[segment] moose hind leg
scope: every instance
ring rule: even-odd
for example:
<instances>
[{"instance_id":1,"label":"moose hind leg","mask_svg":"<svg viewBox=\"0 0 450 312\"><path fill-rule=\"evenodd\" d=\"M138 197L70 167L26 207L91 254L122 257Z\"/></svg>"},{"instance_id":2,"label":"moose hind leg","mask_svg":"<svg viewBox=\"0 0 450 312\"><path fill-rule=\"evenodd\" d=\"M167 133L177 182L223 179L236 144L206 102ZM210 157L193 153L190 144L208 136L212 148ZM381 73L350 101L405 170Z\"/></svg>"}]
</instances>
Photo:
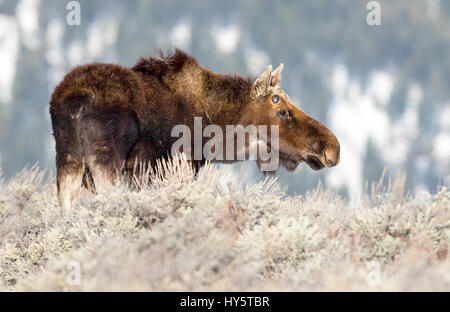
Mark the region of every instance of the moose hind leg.
<instances>
[{"instance_id":1,"label":"moose hind leg","mask_svg":"<svg viewBox=\"0 0 450 312\"><path fill-rule=\"evenodd\" d=\"M58 199L60 206L61 214L69 214L73 203L80 191L82 186L83 168L81 161L70 160L72 157L69 153L64 155L57 155L57 158L65 158L66 162L61 165L61 161L57 161L57 179Z\"/></svg>"},{"instance_id":2,"label":"moose hind leg","mask_svg":"<svg viewBox=\"0 0 450 312\"><path fill-rule=\"evenodd\" d=\"M80 132L81 144L83 148L83 154L86 158L86 164L91 175L96 192L104 192L114 184L117 177L124 173L128 154L138 138L139 132L137 124L131 114L121 113L105 113L100 116L96 115L84 116L81 121L82 128Z\"/></svg>"}]
</instances>

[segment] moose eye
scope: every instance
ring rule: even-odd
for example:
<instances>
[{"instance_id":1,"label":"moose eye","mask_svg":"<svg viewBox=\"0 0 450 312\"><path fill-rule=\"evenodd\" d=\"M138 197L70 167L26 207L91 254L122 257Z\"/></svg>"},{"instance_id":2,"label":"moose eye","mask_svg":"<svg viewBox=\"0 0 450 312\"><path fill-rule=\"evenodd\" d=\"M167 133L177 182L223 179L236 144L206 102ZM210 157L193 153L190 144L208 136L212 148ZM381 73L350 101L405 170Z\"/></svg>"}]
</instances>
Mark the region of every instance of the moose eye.
<instances>
[{"instance_id":1,"label":"moose eye","mask_svg":"<svg viewBox=\"0 0 450 312\"><path fill-rule=\"evenodd\" d=\"M272 98L272 102L275 103L275 104L279 102L279 96L277 95L273 95Z\"/></svg>"}]
</instances>

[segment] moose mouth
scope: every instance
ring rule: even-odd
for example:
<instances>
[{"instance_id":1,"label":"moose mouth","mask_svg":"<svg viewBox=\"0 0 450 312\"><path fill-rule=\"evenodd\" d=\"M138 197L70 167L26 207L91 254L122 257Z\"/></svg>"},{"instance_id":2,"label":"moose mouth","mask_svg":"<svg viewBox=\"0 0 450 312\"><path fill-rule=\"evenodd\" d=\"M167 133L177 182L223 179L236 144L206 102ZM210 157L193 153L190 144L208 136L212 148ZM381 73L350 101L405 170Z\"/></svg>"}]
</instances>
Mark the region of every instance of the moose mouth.
<instances>
[{"instance_id":1,"label":"moose mouth","mask_svg":"<svg viewBox=\"0 0 450 312\"><path fill-rule=\"evenodd\" d=\"M281 164L284 167L289 171L294 171L297 167L300 162L304 161L311 169L315 170L319 170L325 167L318 157L312 155L308 155L305 160L305 158L301 158L281 153L279 155Z\"/></svg>"},{"instance_id":2,"label":"moose mouth","mask_svg":"<svg viewBox=\"0 0 450 312\"><path fill-rule=\"evenodd\" d=\"M321 161L317 157L312 155L308 155L305 161L313 170L319 170L325 167Z\"/></svg>"}]
</instances>

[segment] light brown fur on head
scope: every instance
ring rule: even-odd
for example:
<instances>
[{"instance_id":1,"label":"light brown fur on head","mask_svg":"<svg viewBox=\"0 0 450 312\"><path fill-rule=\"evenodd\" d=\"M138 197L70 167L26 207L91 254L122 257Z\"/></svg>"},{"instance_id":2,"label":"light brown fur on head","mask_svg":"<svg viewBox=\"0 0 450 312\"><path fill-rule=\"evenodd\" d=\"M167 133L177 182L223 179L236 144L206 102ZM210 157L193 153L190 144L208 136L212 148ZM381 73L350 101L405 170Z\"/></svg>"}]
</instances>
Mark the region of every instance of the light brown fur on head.
<instances>
[{"instance_id":1,"label":"light brown fur on head","mask_svg":"<svg viewBox=\"0 0 450 312\"><path fill-rule=\"evenodd\" d=\"M253 124L264 125L279 125L279 149L281 164L289 170L294 170L300 162L305 161L312 169L316 170L326 167L331 167L337 165L339 161L340 148L339 143L334 134L321 123L309 116L303 111L293 104L286 92L280 89L281 75L284 65L280 64L278 68L272 72L272 65L268 66L261 76L256 79L251 90L251 97L254 103L248 109L246 118L250 119Z\"/></svg>"}]
</instances>

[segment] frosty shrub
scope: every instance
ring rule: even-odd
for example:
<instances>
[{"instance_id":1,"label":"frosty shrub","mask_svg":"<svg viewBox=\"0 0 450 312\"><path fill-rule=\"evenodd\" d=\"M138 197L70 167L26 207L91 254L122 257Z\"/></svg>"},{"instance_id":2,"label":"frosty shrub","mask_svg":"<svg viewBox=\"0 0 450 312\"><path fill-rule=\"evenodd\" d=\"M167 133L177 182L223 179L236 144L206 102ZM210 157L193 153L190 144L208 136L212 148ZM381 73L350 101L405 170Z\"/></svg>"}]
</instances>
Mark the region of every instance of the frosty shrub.
<instances>
[{"instance_id":1,"label":"frosty shrub","mask_svg":"<svg viewBox=\"0 0 450 312\"><path fill-rule=\"evenodd\" d=\"M319 185L316 190L300 197L287 197L274 178L252 185L244 185L231 173L207 163L196 176L183 158L158 164L158 169L133 182L139 189L121 181L104 193L82 193L70 215L60 216L54 180L36 167L23 171L8 182L0 180L0 290L35 291L100 291L105 290L190 291L325 290L450 290L450 264L448 257L450 234L450 191L443 187L434 195L423 192L416 196L404 195L401 176L385 189L376 185L358 205L350 205L337 195ZM369 282L375 273L378 283Z\"/></svg>"}]
</instances>

